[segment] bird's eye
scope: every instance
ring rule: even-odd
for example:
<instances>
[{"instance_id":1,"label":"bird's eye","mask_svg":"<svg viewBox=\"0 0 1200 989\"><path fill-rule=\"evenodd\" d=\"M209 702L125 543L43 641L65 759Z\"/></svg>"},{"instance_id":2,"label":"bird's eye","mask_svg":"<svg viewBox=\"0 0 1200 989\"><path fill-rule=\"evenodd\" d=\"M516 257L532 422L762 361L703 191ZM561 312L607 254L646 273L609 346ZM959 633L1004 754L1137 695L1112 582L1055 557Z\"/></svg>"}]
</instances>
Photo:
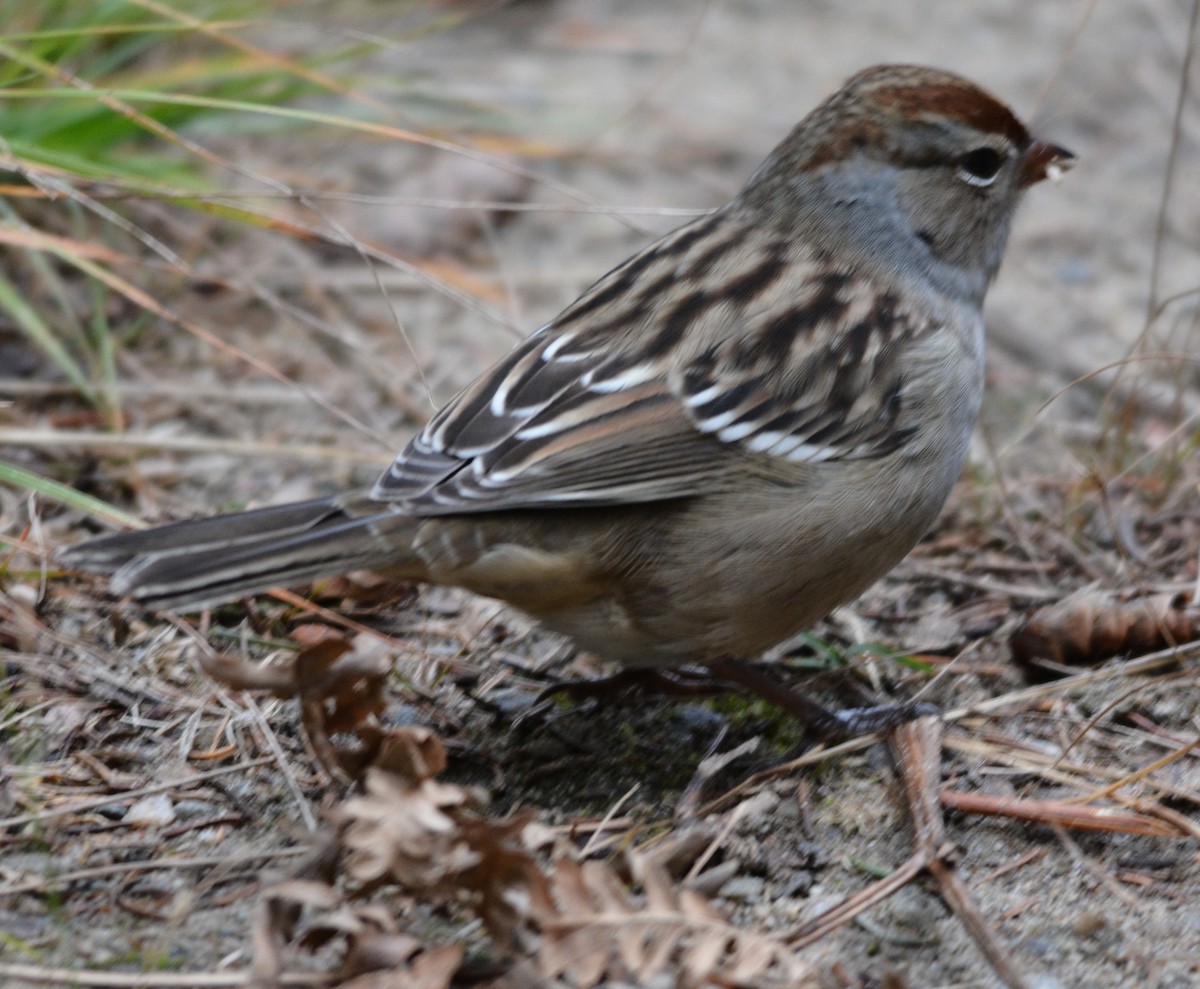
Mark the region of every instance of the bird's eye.
<instances>
[{"instance_id":1,"label":"bird's eye","mask_svg":"<svg viewBox=\"0 0 1200 989\"><path fill-rule=\"evenodd\" d=\"M981 187L986 187L993 183L997 177L1004 162L1004 155L995 148L988 146L980 146L962 155L958 160L959 176L969 184Z\"/></svg>"}]
</instances>

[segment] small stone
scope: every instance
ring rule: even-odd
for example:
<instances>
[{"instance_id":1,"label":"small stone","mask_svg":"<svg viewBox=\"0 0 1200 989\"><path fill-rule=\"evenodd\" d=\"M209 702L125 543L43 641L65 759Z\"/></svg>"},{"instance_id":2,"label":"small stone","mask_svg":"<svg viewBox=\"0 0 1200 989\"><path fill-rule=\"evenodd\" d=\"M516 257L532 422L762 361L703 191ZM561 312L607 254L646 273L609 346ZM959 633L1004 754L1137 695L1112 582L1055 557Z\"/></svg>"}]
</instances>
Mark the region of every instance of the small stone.
<instances>
[{"instance_id":1,"label":"small stone","mask_svg":"<svg viewBox=\"0 0 1200 989\"><path fill-rule=\"evenodd\" d=\"M138 801L130 807L124 819L124 823L139 827L160 827L172 823L176 818L176 813L172 800L165 794L159 794L146 797Z\"/></svg>"},{"instance_id":2,"label":"small stone","mask_svg":"<svg viewBox=\"0 0 1200 989\"><path fill-rule=\"evenodd\" d=\"M119 821L124 820L128 812L124 806L119 804L108 804L94 808L94 813L101 817L111 821Z\"/></svg>"},{"instance_id":3,"label":"small stone","mask_svg":"<svg viewBox=\"0 0 1200 989\"><path fill-rule=\"evenodd\" d=\"M213 816L218 812L216 807L212 802L193 799L181 799L174 806L175 813L178 818L185 821L208 818Z\"/></svg>"},{"instance_id":4,"label":"small stone","mask_svg":"<svg viewBox=\"0 0 1200 989\"><path fill-rule=\"evenodd\" d=\"M756 903L762 899L765 884L763 879L751 876L739 876L732 879L723 886L720 891L721 897L746 903Z\"/></svg>"},{"instance_id":5,"label":"small stone","mask_svg":"<svg viewBox=\"0 0 1200 989\"><path fill-rule=\"evenodd\" d=\"M37 587L31 584L17 582L9 585L6 589L6 593L17 603L31 609L37 605L40 595Z\"/></svg>"}]
</instances>

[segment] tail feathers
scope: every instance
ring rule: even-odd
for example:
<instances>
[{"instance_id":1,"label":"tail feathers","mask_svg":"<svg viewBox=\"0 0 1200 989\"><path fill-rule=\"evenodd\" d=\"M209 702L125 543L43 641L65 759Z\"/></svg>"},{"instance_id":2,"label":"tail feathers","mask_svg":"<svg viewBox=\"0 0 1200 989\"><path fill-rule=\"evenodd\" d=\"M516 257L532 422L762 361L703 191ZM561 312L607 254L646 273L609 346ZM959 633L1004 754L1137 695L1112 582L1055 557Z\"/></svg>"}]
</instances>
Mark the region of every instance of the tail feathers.
<instances>
[{"instance_id":1,"label":"tail feathers","mask_svg":"<svg viewBox=\"0 0 1200 989\"><path fill-rule=\"evenodd\" d=\"M356 518L334 501L316 501L173 524L141 532L104 537L79 546L63 556L66 563L101 572L114 572L110 588L116 595L127 595L143 606L165 610L195 610L282 586L290 586L359 569L382 569L419 578L422 568L411 548L417 522L408 517L374 507L373 513Z\"/></svg>"},{"instance_id":2,"label":"tail feathers","mask_svg":"<svg viewBox=\"0 0 1200 989\"><path fill-rule=\"evenodd\" d=\"M306 531L326 522L346 519L352 515L333 499L317 499L205 518L171 523L145 530L103 536L63 549L58 556L65 565L97 573L113 573L140 557L159 553L245 545L248 540L268 540Z\"/></svg>"}]
</instances>

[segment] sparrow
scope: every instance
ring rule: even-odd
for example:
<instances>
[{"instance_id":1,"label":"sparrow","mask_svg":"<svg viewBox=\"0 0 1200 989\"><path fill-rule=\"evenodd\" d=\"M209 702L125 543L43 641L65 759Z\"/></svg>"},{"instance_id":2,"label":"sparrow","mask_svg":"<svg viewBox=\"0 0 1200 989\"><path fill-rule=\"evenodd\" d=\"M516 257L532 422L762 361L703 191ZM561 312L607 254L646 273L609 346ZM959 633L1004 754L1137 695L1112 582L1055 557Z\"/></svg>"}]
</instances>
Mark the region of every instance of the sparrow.
<instances>
[{"instance_id":1,"label":"sparrow","mask_svg":"<svg viewBox=\"0 0 1200 989\"><path fill-rule=\"evenodd\" d=\"M67 549L62 560L79 569L111 574L111 591L151 609L194 610L267 590L367 568L506 601L586 650L627 670L673 670L696 666L766 697L829 738L885 727L929 710L919 703L830 711L747 662L853 599L902 559L937 517L962 468L983 392L983 297L1001 261L1015 209L1027 188L1070 167L1073 154L1033 136L1006 105L961 76L927 67L883 64L857 73L801 121L726 205L666 235L612 270L444 406L369 490L104 536Z\"/></svg>"}]
</instances>

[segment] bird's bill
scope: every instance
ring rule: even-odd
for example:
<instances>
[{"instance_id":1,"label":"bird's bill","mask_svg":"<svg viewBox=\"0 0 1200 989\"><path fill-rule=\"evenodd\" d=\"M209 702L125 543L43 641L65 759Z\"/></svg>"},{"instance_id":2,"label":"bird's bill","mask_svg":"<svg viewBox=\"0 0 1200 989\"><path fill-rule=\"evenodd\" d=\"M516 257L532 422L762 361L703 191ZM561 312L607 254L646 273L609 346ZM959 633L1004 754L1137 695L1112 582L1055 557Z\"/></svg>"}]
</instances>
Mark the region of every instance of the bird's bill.
<instances>
[{"instance_id":1,"label":"bird's bill","mask_svg":"<svg viewBox=\"0 0 1200 989\"><path fill-rule=\"evenodd\" d=\"M1035 140L1026 151L1022 162L1019 179L1019 186L1024 188L1046 179L1057 182L1064 173L1072 167L1077 157L1071 152L1059 146L1042 141Z\"/></svg>"}]
</instances>

